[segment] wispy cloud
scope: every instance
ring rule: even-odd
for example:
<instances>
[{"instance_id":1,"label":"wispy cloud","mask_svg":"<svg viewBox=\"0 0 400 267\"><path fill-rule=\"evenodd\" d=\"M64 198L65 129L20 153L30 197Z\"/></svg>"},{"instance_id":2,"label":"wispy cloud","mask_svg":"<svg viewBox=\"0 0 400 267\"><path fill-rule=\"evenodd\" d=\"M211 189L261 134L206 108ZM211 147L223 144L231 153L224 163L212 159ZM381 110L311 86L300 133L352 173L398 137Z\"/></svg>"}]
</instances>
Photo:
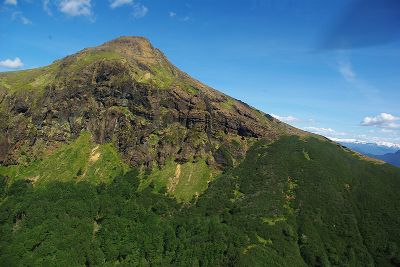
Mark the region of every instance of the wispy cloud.
<instances>
[{"instance_id":1,"label":"wispy cloud","mask_svg":"<svg viewBox=\"0 0 400 267\"><path fill-rule=\"evenodd\" d=\"M92 15L91 4L91 0L62 0L59 4L59 9L61 12L66 14L70 16L90 16Z\"/></svg>"},{"instance_id":2,"label":"wispy cloud","mask_svg":"<svg viewBox=\"0 0 400 267\"><path fill-rule=\"evenodd\" d=\"M336 142L351 143L359 143L364 144L368 142L360 140L353 138L339 138L331 137L328 139L332 139L331 140Z\"/></svg>"},{"instance_id":3,"label":"wispy cloud","mask_svg":"<svg viewBox=\"0 0 400 267\"><path fill-rule=\"evenodd\" d=\"M388 129L384 128L379 130L381 131L379 132L384 133L392 133L396 132L392 129Z\"/></svg>"},{"instance_id":4,"label":"wispy cloud","mask_svg":"<svg viewBox=\"0 0 400 267\"><path fill-rule=\"evenodd\" d=\"M28 18L24 16L22 12L14 12L12 15L12 20L17 21L25 25L33 24L32 23L32 21L28 19Z\"/></svg>"},{"instance_id":5,"label":"wispy cloud","mask_svg":"<svg viewBox=\"0 0 400 267\"><path fill-rule=\"evenodd\" d=\"M307 131L324 136L336 142L357 143L374 143L380 145L391 147L392 146L400 147L400 117L387 113L381 113L375 116L365 117L359 125L358 127L351 129L347 128L347 131L341 131L334 128L308 125L299 128ZM359 126L369 126L374 128L365 128Z\"/></svg>"},{"instance_id":6,"label":"wispy cloud","mask_svg":"<svg viewBox=\"0 0 400 267\"><path fill-rule=\"evenodd\" d=\"M286 122L296 122L301 120L293 116L280 116L275 114L271 114L271 116L281 121Z\"/></svg>"},{"instance_id":7,"label":"wispy cloud","mask_svg":"<svg viewBox=\"0 0 400 267\"><path fill-rule=\"evenodd\" d=\"M176 19L178 21L182 22L186 22L192 19L191 18L189 15L183 16L177 16L179 15L175 12L171 11L169 13L168 11L168 16L172 19Z\"/></svg>"},{"instance_id":8,"label":"wispy cloud","mask_svg":"<svg viewBox=\"0 0 400 267\"><path fill-rule=\"evenodd\" d=\"M340 61L338 65L339 65L339 71L340 73L346 81L350 82L354 82L356 77L356 75L354 71L350 62L346 61Z\"/></svg>"},{"instance_id":9,"label":"wispy cloud","mask_svg":"<svg viewBox=\"0 0 400 267\"><path fill-rule=\"evenodd\" d=\"M375 144L379 146L383 146L391 148L400 148L400 143L394 142L386 141L380 138L376 137L374 137L369 140L368 141L354 138L343 138L327 137L333 141L340 143L344 143L361 144L366 144L371 143Z\"/></svg>"},{"instance_id":10,"label":"wispy cloud","mask_svg":"<svg viewBox=\"0 0 400 267\"><path fill-rule=\"evenodd\" d=\"M6 59L2 61L0 61L0 67L2 67L10 69L16 69L24 66L24 65L20 58L18 57L17 56L14 60L10 59Z\"/></svg>"},{"instance_id":11,"label":"wispy cloud","mask_svg":"<svg viewBox=\"0 0 400 267\"><path fill-rule=\"evenodd\" d=\"M186 16L181 19L180 20L184 22L186 22L190 20L190 17L188 16Z\"/></svg>"},{"instance_id":12,"label":"wispy cloud","mask_svg":"<svg viewBox=\"0 0 400 267\"><path fill-rule=\"evenodd\" d=\"M359 91L362 95L370 100L375 101L380 98L379 94L379 90L378 90L367 81L359 77L352 64L350 60L346 58L342 53L340 58L337 62L337 69L340 74L344 79L347 82L355 89Z\"/></svg>"},{"instance_id":13,"label":"wispy cloud","mask_svg":"<svg viewBox=\"0 0 400 267\"><path fill-rule=\"evenodd\" d=\"M17 0L5 0L4 3L4 4L11 5L17 5Z\"/></svg>"},{"instance_id":14,"label":"wispy cloud","mask_svg":"<svg viewBox=\"0 0 400 267\"><path fill-rule=\"evenodd\" d=\"M144 17L146 16L148 12L148 8L145 6L141 4L137 4L133 6L133 11L132 15L133 15L135 19L139 19Z\"/></svg>"},{"instance_id":15,"label":"wispy cloud","mask_svg":"<svg viewBox=\"0 0 400 267\"><path fill-rule=\"evenodd\" d=\"M314 127L310 126L311 127L304 127L304 129L314 132L323 133L333 133L336 131L331 128L318 127Z\"/></svg>"},{"instance_id":16,"label":"wispy cloud","mask_svg":"<svg viewBox=\"0 0 400 267\"><path fill-rule=\"evenodd\" d=\"M133 4L133 0L110 0L110 6L112 9L120 7L124 5L131 5Z\"/></svg>"},{"instance_id":17,"label":"wispy cloud","mask_svg":"<svg viewBox=\"0 0 400 267\"><path fill-rule=\"evenodd\" d=\"M43 8L44 11L50 16L52 16L52 12L50 6L51 2L50 4L50 0L43 0L42 4Z\"/></svg>"},{"instance_id":18,"label":"wispy cloud","mask_svg":"<svg viewBox=\"0 0 400 267\"><path fill-rule=\"evenodd\" d=\"M348 134L344 132L340 132L335 130L331 128L319 127L310 126L308 127L303 127L304 130L309 131L313 133L322 135L327 136L327 135L332 136L345 136Z\"/></svg>"},{"instance_id":19,"label":"wispy cloud","mask_svg":"<svg viewBox=\"0 0 400 267\"><path fill-rule=\"evenodd\" d=\"M132 6L132 14L135 19L139 19L145 17L147 14L149 10L146 6L140 3L135 3L134 0L110 0L110 7L113 9L118 8L122 6Z\"/></svg>"},{"instance_id":20,"label":"wispy cloud","mask_svg":"<svg viewBox=\"0 0 400 267\"><path fill-rule=\"evenodd\" d=\"M375 116L368 116L363 119L361 123L362 126L374 126L382 128L395 129L396 129L400 128L400 124L397 122L400 121L400 117L398 117L388 113L381 113Z\"/></svg>"},{"instance_id":21,"label":"wispy cloud","mask_svg":"<svg viewBox=\"0 0 400 267\"><path fill-rule=\"evenodd\" d=\"M270 115L275 118L281 121L288 123L315 123L315 120L313 119L309 119L299 118L295 116L291 115L284 116L271 113Z\"/></svg>"}]
</instances>

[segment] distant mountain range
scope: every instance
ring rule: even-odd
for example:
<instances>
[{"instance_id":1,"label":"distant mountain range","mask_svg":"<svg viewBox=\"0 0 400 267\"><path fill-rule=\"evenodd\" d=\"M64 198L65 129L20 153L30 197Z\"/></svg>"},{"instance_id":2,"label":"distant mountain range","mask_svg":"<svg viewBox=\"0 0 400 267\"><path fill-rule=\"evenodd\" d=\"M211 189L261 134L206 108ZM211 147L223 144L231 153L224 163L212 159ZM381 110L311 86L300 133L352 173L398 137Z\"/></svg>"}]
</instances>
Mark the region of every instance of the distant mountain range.
<instances>
[{"instance_id":1,"label":"distant mountain range","mask_svg":"<svg viewBox=\"0 0 400 267\"><path fill-rule=\"evenodd\" d=\"M394 145L396 144L376 143L369 143L361 141L336 139L332 138L331 137L332 140L337 142L344 146L345 146L353 150L363 154L382 155L389 153L394 153L400 150L400 146Z\"/></svg>"},{"instance_id":2,"label":"distant mountain range","mask_svg":"<svg viewBox=\"0 0 400 267\"><path fill-rule=\"evenodd\" d=\"M395 166L400 167L400 148L396 146L392 145L391 146L387 145L379 144L375 143L353 142L347 142L339 141L340 144L349 148L355 151L373 158L379 159L384 161Z\"/></svg>"},{"instance_id":3,"label":"distant mountain range","mask_svg":"<svg viewBox=\"0 0 400 267\"><path fill-rule=\"evenodd\" d=\"M376 158L382 160L395 166L400 167L400 150L395 153L389 153L382 155L368 155L368 156Z\"/></svg>"}]
</instances>

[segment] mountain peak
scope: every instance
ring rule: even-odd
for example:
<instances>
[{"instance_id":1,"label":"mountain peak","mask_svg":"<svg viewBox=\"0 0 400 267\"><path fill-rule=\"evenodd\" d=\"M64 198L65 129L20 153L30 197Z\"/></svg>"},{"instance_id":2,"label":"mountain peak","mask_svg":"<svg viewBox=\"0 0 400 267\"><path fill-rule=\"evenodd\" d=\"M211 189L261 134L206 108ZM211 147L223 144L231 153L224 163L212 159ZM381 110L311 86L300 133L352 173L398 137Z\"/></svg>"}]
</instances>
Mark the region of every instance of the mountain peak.
<instances>
[{"instance_id":1,"label":"mountain peak","mask_svg":"<svg viewBox=\"0 0 400 267\"><path fill-rule=\"evenodd\" d=\"M101 47L125 49L130 49L137 53L141 54L152 51L155 49L147 38L139 36L122 36L107 42L100 46Z\"/></svg>"},{"instance_id":2,"label":"mountain peak","mask_svg":"<svg viewBox=\"0 0 400 267\"><path fill-rule=\"evenodd\" d=\"M83 50L86 51L88 50L92 52L102 52L106 51L109 52L116 53L128 59L133 59L138 61L144 64L155 64L158 62L165 61L166 59L162 52L155 48L147 38L140 36L122 36L107 42L99 46Z\"/></svg>"},{"instance_id":3,"label":"mountain peak","mask_svg":"<svg viewBox=\"0 0 400 267\"><path fill-rule=\"evenodd\" d=\"M136 43L141 44L146 43L150 44L150 42L146 37L142 36L121 36L106 42L105 44L110 44L114 43L119 44L127 44Z\"/></svg>"}]
</instances>

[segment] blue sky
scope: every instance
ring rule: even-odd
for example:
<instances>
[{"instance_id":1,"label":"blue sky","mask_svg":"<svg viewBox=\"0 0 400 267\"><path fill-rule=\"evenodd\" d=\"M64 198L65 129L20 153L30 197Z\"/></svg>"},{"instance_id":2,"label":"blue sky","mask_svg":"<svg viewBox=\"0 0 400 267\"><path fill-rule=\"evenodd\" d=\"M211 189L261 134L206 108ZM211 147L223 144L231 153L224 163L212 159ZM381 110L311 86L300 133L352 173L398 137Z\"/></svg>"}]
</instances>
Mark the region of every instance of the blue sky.
<instances>
[{"instance_id":1,"label":"blue sky","mask_svg":"<svg viewBox=\"0 0 400 267\"><path fill-rule=\"evenodd\" d=\"M90 46L95 46L122 35L136 35L148 37L156 48L161 49L172 62L184 71L207 84L229 95L242 100L295 126L333 138L400 144L400 41L396 37L400 36L398 0L395 5L392 0L360 0L353 2L349 0L322 1L318 0L238 0L234 1L198 0L190 1L174 0L1 0L0 9L0 71L31 68L49 64L55 60ZM376 16L374 10L382 11ZM386 6L376 6L386 2Z\"/></svg>"}]
</instances>

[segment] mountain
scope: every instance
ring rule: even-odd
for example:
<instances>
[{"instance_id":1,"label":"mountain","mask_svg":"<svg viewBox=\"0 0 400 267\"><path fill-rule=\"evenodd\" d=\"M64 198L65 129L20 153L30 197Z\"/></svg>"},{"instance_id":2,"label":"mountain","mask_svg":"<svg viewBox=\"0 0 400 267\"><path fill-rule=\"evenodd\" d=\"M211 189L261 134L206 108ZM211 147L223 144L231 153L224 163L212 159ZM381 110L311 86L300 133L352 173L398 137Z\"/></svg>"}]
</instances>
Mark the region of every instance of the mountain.
<instances>
[{"instance_id":1,"label":"mountain","mask_svg":"<svg viewBox=\"0 0 400 267\"><path fill-rule=\"evenodd\" d=\"M397 146L391 145L392 146L386 145L373 143L359 142L353 142L337 141L342 145L355 151L365 155L369 157L384 161L395 166L400 167L400 153Z\"/></svg>"},{"instance_id":2,"label":"mountain","mask_svg":"<svg viewBox=\"0 0 400 267\"><path fill-rule=\"evenodd\" d=\"M379 159L395 166L400 167L400 150L395 153L389 153L382 155L369 155L374 158Z\"/></svg>"},{"instance_id":3,"label":"mountain","mask_svg":"<svg viewBox=\"0 0 400 267\"><path fill-rule=\"evenodd\" d=\"M366 155L383 155L389 153L395 153L398 149L399 151L399 147L395 146L390 146L381 144L362 142L349 142L341 141L339 140L338 142L343 145L353 150Z\"/></svg>"},{"instance_id":4,"label":"mountain","mask_svg":"<svg viewBox=\"0 0 400 267\"><path fill-rule=\"evenodd\" d=\"M201 83L178 69L143 37L122 37L96 47L86 49L41 68L0 74L0 238L0 266L325 266L400 266L400 194L400 169L364 156L323 137L299 130Z\"/></svg>"}]
</instances>

